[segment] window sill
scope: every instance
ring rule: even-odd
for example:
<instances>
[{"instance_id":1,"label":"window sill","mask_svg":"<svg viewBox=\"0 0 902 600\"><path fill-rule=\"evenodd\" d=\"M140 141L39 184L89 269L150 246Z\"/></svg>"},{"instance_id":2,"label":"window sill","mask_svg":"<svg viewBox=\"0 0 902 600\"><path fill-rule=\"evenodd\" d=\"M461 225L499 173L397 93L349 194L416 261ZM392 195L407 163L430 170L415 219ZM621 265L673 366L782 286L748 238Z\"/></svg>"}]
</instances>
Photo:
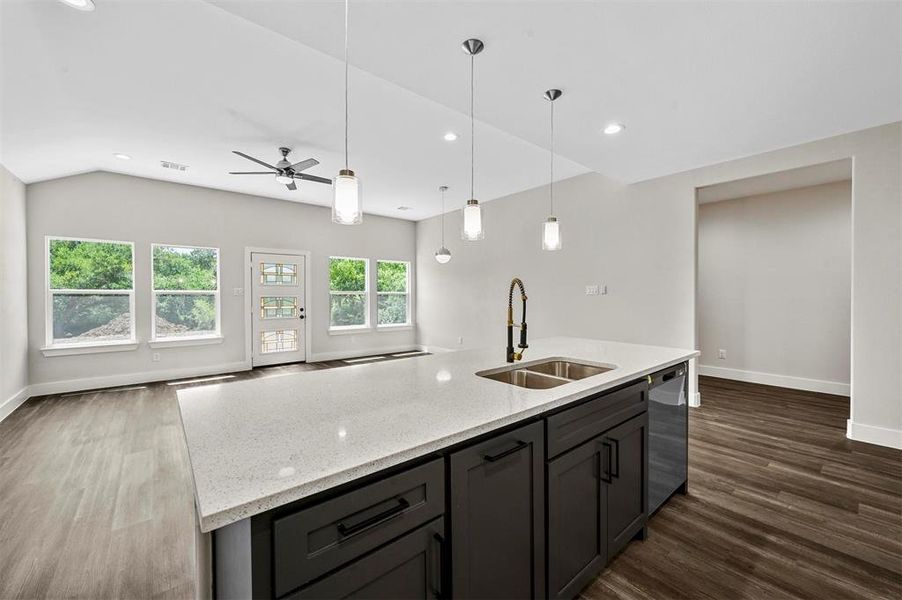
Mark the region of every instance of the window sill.
<instances>
[{"instance_id":1,"label":"window sill","mask_svg":"<svg viewBox=\"0 0 902 600\"><path fill-rule=\"evenodd\" d=\"M224 340L224 336L215 336L191 337L153 340L147 342L148 346L152 348L163 348L193 346L210 345L221 344Z\"/></svg>"},{"instance_id":2,"label":"window sill","mask_svg":"<svg viewBox=\"0 0 902 600\"><path fill-rule=\"evenodd\" d=\"M46 357L113 352L132 351L136 350L138 346L138 342L129 340L128 341L118 342L99 343L46 346L41 348L42 354Z\"/></svg>"},{"instance_id":3,"label":"window sill","mask_svg":"<svg viewBox=\"0 0 902 600\"><path fill-rule=\"evenodd\" d=\"M402 331L411 330L415 329L415 325L411 324L395 324L393 325L381 325L377 326L377 331Z\"/></svg>"},{"instance_id":4,"label":"window sill","mask_svg":"<svg viewBox=\"0 0 902 600\"><path fill-rule=\"evenodd\" d=\"M372 327L368 326L361 326L359 327L352 327L330 328L328 330L328 335L350 335L364 333L368 333L372 332Z\"/></svg>"}]
</instances>

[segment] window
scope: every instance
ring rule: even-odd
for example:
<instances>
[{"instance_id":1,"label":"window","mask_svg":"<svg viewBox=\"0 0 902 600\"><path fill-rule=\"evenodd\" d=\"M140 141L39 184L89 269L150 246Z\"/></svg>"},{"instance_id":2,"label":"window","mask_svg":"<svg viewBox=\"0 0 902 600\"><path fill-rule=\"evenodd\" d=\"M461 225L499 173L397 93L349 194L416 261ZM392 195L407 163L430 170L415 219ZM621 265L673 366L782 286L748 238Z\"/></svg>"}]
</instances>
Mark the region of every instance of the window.
<instances>
[{"instance_id":1,"label":"window","mask_svg":"<svg viewBox=\"0 0 902 600\"><path fill-rule=\"evenodd\" d=\"M409 263L405 262L378 260L377 265L377 326L406 325L410 324L409 315Z\"/></svg>"},{"instance_id":2,"label":"window","mask_svg":"<svg viewBox=\"0 0 902 600\"><path fill-rule=\"evenodd\" d=\"M277 296L273 297L267 296L260 297L261 311L261 319L265 320L270 319L298 318L298 297L294 296Z\"/></svg>"},{"instance_id":3,"label":"window","mask_svg":"<svg viewBox=\"0 0 902 600\"><path fill-rule=\"evenodd\" d=\"M366 259L335 257L330 257L329 269L330 285L330 329L363 328L369 325L368 312L368 263Z\"/></svg>"},{"instance_id":4,"label":"window","mask_svg":"<svg viewBox=\"0 0 902 600\"><path fill-rule=\"evenodd\" d=\"M133 243L48 237L47 317L46 338L47 346L75 346L135 342L134 313L134 294Z\"/></svg>"},{"instance_id":5,"label":"window","mask_svg":"<svg viewBox=\"0 0 902 600\"><path fill-rule=\"evenodd\" d=\"M174 340L218 336L220 330L219 265L217 248L171 246L154 244L152 248L153 278L153 340Z\"/></svg>"}]
</instances>

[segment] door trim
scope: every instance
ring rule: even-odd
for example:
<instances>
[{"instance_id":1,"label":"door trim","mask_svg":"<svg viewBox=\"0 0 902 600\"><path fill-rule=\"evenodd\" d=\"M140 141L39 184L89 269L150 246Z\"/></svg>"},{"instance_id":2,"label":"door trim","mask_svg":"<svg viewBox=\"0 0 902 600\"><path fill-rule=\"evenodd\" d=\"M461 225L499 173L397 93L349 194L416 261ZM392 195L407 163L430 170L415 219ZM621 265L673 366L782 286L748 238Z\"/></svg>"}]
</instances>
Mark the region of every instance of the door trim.
<instances>
[{"instance_id":1,"label":"door trim","mask_svg":"<svg viewBox=\"0 0 902 600\"><path fill-rule=\"evenodd\" d=\"M251 344L253 336L252 331L253 323L252 290L252 271L253 263L251 259L253 253L284 254L301 256L305 257L304 282L304 303L306 315L304 322L305 354L306 360L309 361L312 354L311 332L314 312L312 308L311 294L309 293L311 278L312 264L310 251L284 248L245 247L244 254L244 316L245 362L248 369L253 368Z\"/></svg>"}]
</instances>

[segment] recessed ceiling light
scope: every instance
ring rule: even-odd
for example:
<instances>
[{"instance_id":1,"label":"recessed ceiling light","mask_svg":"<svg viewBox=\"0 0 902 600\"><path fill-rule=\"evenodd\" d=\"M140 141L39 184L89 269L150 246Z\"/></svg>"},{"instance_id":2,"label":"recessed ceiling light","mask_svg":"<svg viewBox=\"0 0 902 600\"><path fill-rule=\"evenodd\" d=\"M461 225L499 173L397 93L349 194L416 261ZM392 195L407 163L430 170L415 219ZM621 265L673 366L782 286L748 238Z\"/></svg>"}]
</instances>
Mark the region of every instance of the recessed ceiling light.
<instances>
[{"instance_id":1,"label":"recessed ceiling light","mask_svg":"<svg viewBox=\"0 0 902 600\"><path fill-rule=\"evenodd\" d=\"M63 3L69 6L78 10L85 11L93 11L95 7L93 0L59 0Z\"/></svg>"},{"instance_id":2,"label":"recessed ceiling light","mask_svg":"<svg viewBox=\"0 0 902 600\"><path fill-rule=\"evenodd\" d=\"M113 156L118 159L125 160L131 160L132 158L130 155L122 153L114 153Z\"/></svg>"},{"instance_id":3,"label":"recessed ceiling light","mask_svg":"<svg viewBox=\"0 0 902 600\"><path fill-rule=\"evenodd\" d=\"M452 132L448 132L443 136L445 141L455 141L458 139L458 135L456 133Z\"/></svg>"},{"instance_id":4,"label":"recessed ceiling light","mask_svg":"<svg viewBox=\"0 0 902 600\"><path fill-rule=\"evenodd\" d=\"M618 123L610 123L604 127L603 132L608 135L613 135L621 132L625 129L625 125Z\"/></svg>"}]
</instances>

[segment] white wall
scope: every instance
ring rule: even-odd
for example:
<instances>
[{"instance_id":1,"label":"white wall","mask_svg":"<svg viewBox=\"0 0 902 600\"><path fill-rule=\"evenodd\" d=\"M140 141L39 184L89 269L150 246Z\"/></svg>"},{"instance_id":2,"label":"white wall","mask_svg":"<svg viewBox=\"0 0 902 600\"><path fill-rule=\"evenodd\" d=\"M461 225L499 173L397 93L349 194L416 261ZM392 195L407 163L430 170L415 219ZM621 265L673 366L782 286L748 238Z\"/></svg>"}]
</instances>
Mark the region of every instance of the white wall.
<instances>
[{"instance_id":1,"label":"white wall","mask_svg":"<svg viewBox=\"0 0 902 600\"><path fill-rule=\"evenodd\" d=\"M846 158L853 158L852 408L848 434L855 439L902 446L902 312L899 298L902 275L900 162L902 158L902 123L895 123L621 187L595 173L577 177L557 184L558 214L563 224L564 250L557 254L539 251L539 224L547 214L547 190L539 188L486 203L486 240L465 248L457 238L459 212L449 214L448 225L454 257L448 265L440 266L431 258L439 243L438 218L420 222L417 227L419 338L422 344L453 347L461 334L465 345L496 344L503 353L507 282L515 275L524 278L530 299L530 335L573 334L673 346L697 347L695 304L696 188ZM584 285L607 283L608 296L585 297Z\"/></svg>"},{"instance_id":2,"label":"white wall","mask_svg":"<svg viewBox=\"0 0 902 600\"><path fill-rule=\"evenodd\" d=\"M0 420L27 398L28 373L27 354L28 349L26 277L26 203L25 185L0 164Z\"/></svg>"},{"instance_id":3,"label":"white wall","mask_svg":"<svg viewBox=\"0 0 902 600\"><path fill-rule=\"evenodd\" d=\"M851 323L851 181L845 181L699 205L698 218L698 317L701 373L765 383L848 395L850 376ZM725 359L718 358L719 349L725 350Z\"/></svg>"},{"instance_id":4,"label":"white wall","mask_svg":"<svg viewBox=\"0 0 902 600\"><path fill-rule=\"evenodd\" d=\"M328 335L328 256L337 255L414 261L415 229L413 222L367 215L361 227L334 226L327 208L102 172L97 172L27 185L28 217L28 244L29 360L33 394L170 377L176 372L187 375L242 369L245 365L245 298L231 295L233 288L245 287L245 247L257 247L307 250L312 252L308 315L312 329L312 360L414 347L415 330L377 331L352 335L332 336ZM135 249L137 338L141 343L136 351L69 356L44 357L39 348L44 344L44 248L46 235L134 241ZM150 337L150 246L152 242L220 247L222 332L225 341L218 345L150 349L146 343ZM160 362L151 362L154 350L162 355Z\"/></svg>"}]
</instances>

